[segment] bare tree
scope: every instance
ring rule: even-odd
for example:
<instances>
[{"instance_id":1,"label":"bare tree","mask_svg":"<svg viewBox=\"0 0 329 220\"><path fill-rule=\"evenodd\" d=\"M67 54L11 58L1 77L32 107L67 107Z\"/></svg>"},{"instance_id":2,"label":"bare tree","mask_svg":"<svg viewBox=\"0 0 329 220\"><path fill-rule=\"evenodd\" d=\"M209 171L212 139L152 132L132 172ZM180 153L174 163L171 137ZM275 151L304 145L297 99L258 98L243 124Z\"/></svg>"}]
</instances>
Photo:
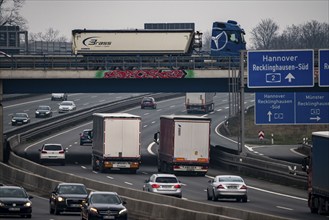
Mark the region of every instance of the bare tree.
<instances>
[{"instance_id":1,"label":"bare tree","mask_svg":"<svg viewBox=\"0 0 329 220\"><path fill-rule=\"evenodd\" d=\"M54 28L48 28L45 33L40 32L36 33L30 33L29 37L30 41L38 41L55 42L66 42L67 40L68 39L64 36L60 36L60 32L57 30L52 29Z\"/></svg>"},{"instance_id":2,"label":"bare tree","mask_svg":"<svg viewBox=\"0 0 329 220\"><path fill-rule=\"evenodd\" d=\"M264 19L266 20L261 20L261 21L256 27L252 29L251 34L251 40L254 47L254 48L259 49L270 49L272 45L271 45L273 41L278 35L279 26L271 19Z\"/></svg>"},{"instance_id":3,"label":"bare tree","mask_svg":"<svg viewBox=\"0 0 329 220\"><path fill-rule=\"evenodd\" d=\"M25 2L25 0L0 0L0 26L9 25L15 26L19 26L21 29L26 30L27 28L27 20L20 15L20 10L23 6Z\"/></svg>"}]
</instances>

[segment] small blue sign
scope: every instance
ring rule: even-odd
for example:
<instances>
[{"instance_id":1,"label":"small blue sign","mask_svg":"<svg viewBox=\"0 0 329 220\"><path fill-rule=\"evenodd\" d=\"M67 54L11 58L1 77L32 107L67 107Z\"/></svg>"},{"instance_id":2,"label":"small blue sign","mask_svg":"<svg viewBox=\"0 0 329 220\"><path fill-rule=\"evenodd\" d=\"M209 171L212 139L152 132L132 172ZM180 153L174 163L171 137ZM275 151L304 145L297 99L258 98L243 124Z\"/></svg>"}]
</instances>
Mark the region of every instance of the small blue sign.
<instances>
[{"instance_id":1,"label":"small blue sign","mask_svg":"<svg viewBox=\"0 0 329 220\"><path fill-rule=\"evenodd\" d=\"M289 93L256 93L255 98L255 124L329 124L329 93L323 92L301 92L299 93L293 92Z\"/></svg>"},{"instance_id":2,"label":"small blue sign","mask_svg":"<svg viewBox=\"0 0 329 220\"><path fill-rule=\"evenodd\" d=\"M248 51L248 88L266 88L273 87L271 88L290 87L314 87L314 61L313 57L314 51L312 50L273 50L269 51Z\"/></svg>"},{"instance_id":3,"label":"small blue sign","mask_svg":"<svg viewBox=\"0 0 329 220\"><path fill-rule=\"evenodd\" d=\"M294 124L294 93L258 93L258 91L255 95L255 124Z\"/></svg>"},{"instance_id":4,"label":"small blue sign","mask_svg":"<svg viewBox=\"0 0 329 220\"><path fill-rule=\"evenodd\" d=\"M329 49L320 49L319 52L319 86L322 87L329 87Z\"/></svg>"}]
</instances>

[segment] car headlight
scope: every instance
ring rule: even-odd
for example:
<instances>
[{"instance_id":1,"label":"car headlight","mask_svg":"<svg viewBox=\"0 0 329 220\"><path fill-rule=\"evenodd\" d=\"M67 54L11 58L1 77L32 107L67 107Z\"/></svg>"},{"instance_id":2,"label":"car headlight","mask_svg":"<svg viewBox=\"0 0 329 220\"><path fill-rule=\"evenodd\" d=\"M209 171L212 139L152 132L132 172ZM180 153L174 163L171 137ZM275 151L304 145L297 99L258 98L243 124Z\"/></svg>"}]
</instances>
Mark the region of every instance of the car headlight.
<instances>
[{"instance_id":1,"label":"car headlight","mask_svg":"<svg viewBox=\"0 0 329 220\"><path fill-rule=\"evenodd\" d=\"M65 200L64 199L63 197L59 197L58 196L57 201L61 202Z\"/></svg>"},{"instance_id":2,"label":"car headlight","mask_svg":"<svg viewBox=\"0 0 329 220\"><path fill-rule=\"evenodd\" d=\"M127 213L127 209L126 208L122 209L119 213L119 215L123 215Z\"/></svg>"},{"instance_id":3,"label":"car headlight","mask_svg":"<svg viewBox=\"0 0 329 220\"><path fill-rule=\"evenodd\" d=\"M1 202L0 203L0 207L6 206L5 205L5 204Z\"/></svg>"},{"instance_id":4,"label":"car headlight","mask_svg":"<svg viewBox=\"0 0 329 220\"><path fill-rule=\"evenodd\" d=\"M90 212L97 213L98 213L98 210L96 208L92 207L91 209L90 207Z\"/></svg>"},{"instance_id":5,"label":"car headlight","mask_svg":"<svg viewBox=\"0 0 329 220\"><path fill-rule=\"evenodd\" d=\"M45 112L45 114L49 114L51 112Z\"/></svg>"},{"instance_id":6,"label":"car headlight","mask_svg":"<svg viewBox=\"0 0 329 220\"><path fill-rule=\"evenodd\" d=\"M16 122L16 120L14 119L12 119L12 122Z\"/></svg>"},{"instance_id":7,"label":"car headlight","mask_svg":"<svg viewBox=\"0 0 329 220\"><path fill-rule=\"evenodd\" d=\"M29 120L26 119L24 120L23 121L23 122L27 122Z\"/></svg>"},{"instance_id":8,"label":"car headlight","mask_svg":"<svg viewBox=\"0 0 329 220\"><path fill-rule=\"evenodd\" d=\"M37 114L39 114L39 111L34 112Z\"/></svg>"},{"instance_id":9,"label":"car headlight","mask_svg":"<svg viewBox=\"0 0 329 220\"><path fill-rule=\"evenodd\" d=\"M31 202L27 202L23 205L26 207L31 207L32 203Z\"/></svg>"}]
</instances>

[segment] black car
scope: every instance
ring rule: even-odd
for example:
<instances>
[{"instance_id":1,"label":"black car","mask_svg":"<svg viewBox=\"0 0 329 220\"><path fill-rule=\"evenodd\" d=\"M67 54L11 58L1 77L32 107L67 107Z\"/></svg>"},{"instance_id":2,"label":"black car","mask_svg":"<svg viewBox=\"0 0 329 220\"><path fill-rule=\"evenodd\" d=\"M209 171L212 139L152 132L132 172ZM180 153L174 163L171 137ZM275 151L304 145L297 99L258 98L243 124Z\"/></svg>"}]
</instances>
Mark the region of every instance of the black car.
<instances>
[{"instance_id":1,"label":"black car","mask_svg":"<svg viewBox=\"0 0 329 220\"><path fill-rule=\"evenodd\" d=\"M84 145L86 143L92 143L93 133L92 129L84 129L82 133L80 133L80 145Z\"/></svg>"},{"instance_id":2,"label":"black car","mask_svg":"<svg viewBox=\"0 0 329 220\"><path fill-rule=\"evenodd\" d=\"M81 207L82 201L86 199L88 195L87 189L86 188L84 184L76 183L59 183L55 188L53 192L51 193L49 201L49 210L50 214L54 214L59 215L61 211L62 212L79 212L81 211Z\"/></svg>"},{"instance_id":3,"label":"black car","mask_svg":"<svg viewBox=\"0 0 329 220\"><path fill-rule=\"evenodd\" d=\"M152 97L144 97L141 102L141 109L148 108L156 109L157 105L157 104L154 98Z\"/></svg>"},{"instance_id":4,"label":"black car","mask_svg":"<svg viewBox=\"0 0 329 220\"><path fill-rule=\"evenodd\" d=\"M126 207L123 205L127 204L123 201L121 199L116 192L95 191L90 193L88 197L83 203L81 210L81 216L82 220L101 219L101 220L106 219L115 219L126 220L128 217L128 213Z\"/></svg>"},{"instance_id":5,"label":"black car","mask_svg":"<svg viewBox=\"0 0 329 220\"><path fill-rule=\"evenodd\" d=\"M16 125L20 125L29 123L30 121L29 115L26 113L15 113L12 117L11 122L12 126Z\"/></svg>"},{"instance_id":6,"label":"black car","mask_svg":"<svg viewBox=\"0 0 329 220\"><path fill-rule=\"evenodd\" d=\"M17 186L0 186L0 216L17 216L31 218L32 216L32 202L29 200L33 198L33 197L28 195L24 188Z\"/></svg>"},{"instance_id":7,"label":"black car","mask_svg":"<svg viewBox=\"0 0 329 220\"><path fill-rule=\"evenodd\" d=\"M35 116L36 118L43 117L52 117L52 110L50 106L45 105L42 105L38 106L38 107L35 112Z\"/></svg>"}]
</instances>

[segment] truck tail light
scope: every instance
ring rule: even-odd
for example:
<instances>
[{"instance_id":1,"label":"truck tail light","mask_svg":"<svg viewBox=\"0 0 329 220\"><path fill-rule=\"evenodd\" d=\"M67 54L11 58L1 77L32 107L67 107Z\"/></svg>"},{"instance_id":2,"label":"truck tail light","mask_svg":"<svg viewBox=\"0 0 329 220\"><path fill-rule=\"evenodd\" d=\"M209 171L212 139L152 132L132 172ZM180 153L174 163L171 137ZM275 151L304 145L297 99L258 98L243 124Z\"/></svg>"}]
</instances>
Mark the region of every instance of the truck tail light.
<instances>
[{"instance_id":1,"label":"truck tail light","mask_svg":"<svg viewBox=\"0 0 329 220\"><path fill-rule=\"evenodd\" d=\"M154 188L159 188L161 186L158 184L152 184L151 187Z\"/></svg>"}]
</instances>

